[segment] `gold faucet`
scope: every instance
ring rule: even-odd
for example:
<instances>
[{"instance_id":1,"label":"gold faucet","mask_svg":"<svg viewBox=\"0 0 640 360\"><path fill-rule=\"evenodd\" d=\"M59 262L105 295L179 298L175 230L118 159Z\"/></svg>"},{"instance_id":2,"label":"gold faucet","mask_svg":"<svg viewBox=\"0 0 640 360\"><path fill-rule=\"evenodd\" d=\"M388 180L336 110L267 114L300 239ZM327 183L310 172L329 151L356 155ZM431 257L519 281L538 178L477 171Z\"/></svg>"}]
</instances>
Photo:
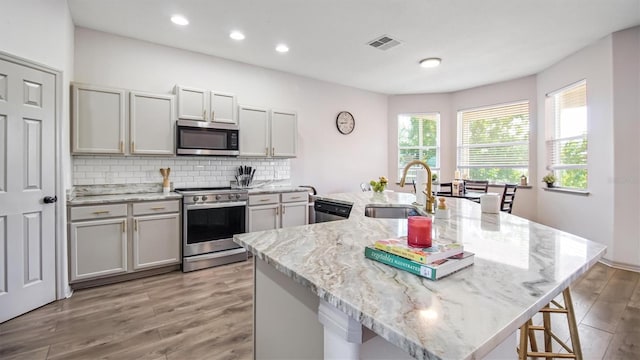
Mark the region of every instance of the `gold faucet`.
<instances>
[{"instance_id":1,"label":"gold faucet","mask_svg":"<svg viewBox=\"0 0 640 360\"><path fill-rule=\"evenodd\" d=\"M426 191L423 190L426 196L427 200L425 206L425 211L429 213L433 213L434 211L435 198L432 194L432 172L429 166L423 161L417 160L413 160L406 165L403 171L402 178L400 182L400 187L404 187L407 173L410 167L417 165L421 165L426 169L427 173L427 178Z\"/></svg>"}]
</instances>

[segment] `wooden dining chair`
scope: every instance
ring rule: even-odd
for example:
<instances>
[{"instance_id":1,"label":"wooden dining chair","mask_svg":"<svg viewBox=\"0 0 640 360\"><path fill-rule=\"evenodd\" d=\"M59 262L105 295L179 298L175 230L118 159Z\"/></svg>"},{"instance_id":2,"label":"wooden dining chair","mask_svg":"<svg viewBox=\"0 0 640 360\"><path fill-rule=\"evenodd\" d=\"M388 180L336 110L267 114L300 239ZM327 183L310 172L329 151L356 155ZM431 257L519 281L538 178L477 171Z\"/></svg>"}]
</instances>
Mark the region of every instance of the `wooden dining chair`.
<instances>
[{"instance_id":1,"label":"wooden dining chair","mask_svg":"<svg viewBox=\"0 0 640 360\"><path fill-rule=\"evenodd\" d=\"M464 190L465 195L470 192L479 193L488 193L488 180L464 180L463 182ZM481 198L477 197L469 200L479 203Z\"/></svg>"},{"instance_id":2,"label":"wooden dining chair","mask_svg":"<svg viewBox=\"0 0 640 360\"><path fill-rule=\"evenodd\" d=\"M487 193L488 191L488 180L464 180L464 192L466 193L470 192Z\"/></svg>"},{"instance_id":3,"label":"wooden dining chair","mask_svg":"<svg viewBox=\"0 0 640 360\"><path fill-rule=\"evenodd\" d=\"M451 182L447 182L449 183L440 183L439 186L439 191L437 191L436 195L448 196L452 196L453 192L452 189L453 187Z\"/></svg>"},{"instance_id":4,"label":"wooden dining chair","mask_svg":"<svg viewBox=\"0 0 640 360\"><path fill-rule=\"evenodd\" d=\"M511 213L512 211L514 201L516 192L518 185L516 184L505 184L502 196L500 210L506 212Z\"/></svg>"}]
</instances>

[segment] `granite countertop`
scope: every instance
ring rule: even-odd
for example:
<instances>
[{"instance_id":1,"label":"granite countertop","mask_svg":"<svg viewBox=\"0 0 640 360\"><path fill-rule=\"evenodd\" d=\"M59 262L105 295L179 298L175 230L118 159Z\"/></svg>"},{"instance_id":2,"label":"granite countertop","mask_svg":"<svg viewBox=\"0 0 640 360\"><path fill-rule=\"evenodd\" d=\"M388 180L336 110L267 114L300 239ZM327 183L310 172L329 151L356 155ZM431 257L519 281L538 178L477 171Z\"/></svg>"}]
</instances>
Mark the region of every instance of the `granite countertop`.
<instances>
[{"instance_id":1,"label":"granite countertop","mask_svg":"<svg viewBox=\"0 0 640 360\"><path fill-rule=\"evenodd\" d=\"M249 195L268 194L278 193L293 192L308 192L310 189L294 186L263 186L265 187L254 188L248 189Z\"/></svg>"},{"instance_id":2,"label":"granite countertop","mask_svg":"<svg viewBox=\"0 0 640 360\"><path fill-rule=\"evenodd\" d=\"M100 195L78 196L72 198L67 201L67 204L72 206L79 205L94 205L125 202L140 201L147 201L170 200L181 199L183 195L173 192L166 194L160 192L158 193L130 193L116 194Z\"/></svg>"},{"instance_id":3,"label":"granite countertop","mask_svg":"<svg viewBox=\"0 0 640 360\"><path fill-rule=\"evenodd\" d=\"M381 239L406 235L407 220L369 218L364 216L364 207L371 203L410 204L416 199L413 194L359 192L320 196L354 203L350 218L345 220L237 235L233 239L258 257L310 290L379 335L416 358L471 359L482 358L595 263L605 253L605 246L507 213L493 214L481 213L479 204L463 199L447 199L451 212L451 219L434 219L434 237L462 243L466 249L476 254L473 266L436 281L432 281L365 258L363 247Z\"/></svg>"}]
</instances>

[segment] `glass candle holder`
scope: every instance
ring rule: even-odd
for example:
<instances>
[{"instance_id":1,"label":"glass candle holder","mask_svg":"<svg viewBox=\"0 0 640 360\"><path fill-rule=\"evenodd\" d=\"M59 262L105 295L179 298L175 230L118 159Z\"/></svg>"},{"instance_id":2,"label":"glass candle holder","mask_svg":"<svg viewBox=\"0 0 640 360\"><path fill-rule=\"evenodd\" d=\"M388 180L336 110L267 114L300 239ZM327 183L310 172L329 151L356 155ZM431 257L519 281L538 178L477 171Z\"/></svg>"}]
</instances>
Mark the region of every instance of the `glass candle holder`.
<instances>
[{"instance_id":1,"label":"glass candle holder","mask_svg":"<svg viewBox=\"0 0 640 360\"><path fill-rule=\"evenodd\" d=\"M408 245L412 247L427 248L432 246L432 221L431 217L423 216L412 216L408 218L408 233L407 237Z\"/></svg>"}]
</instances>

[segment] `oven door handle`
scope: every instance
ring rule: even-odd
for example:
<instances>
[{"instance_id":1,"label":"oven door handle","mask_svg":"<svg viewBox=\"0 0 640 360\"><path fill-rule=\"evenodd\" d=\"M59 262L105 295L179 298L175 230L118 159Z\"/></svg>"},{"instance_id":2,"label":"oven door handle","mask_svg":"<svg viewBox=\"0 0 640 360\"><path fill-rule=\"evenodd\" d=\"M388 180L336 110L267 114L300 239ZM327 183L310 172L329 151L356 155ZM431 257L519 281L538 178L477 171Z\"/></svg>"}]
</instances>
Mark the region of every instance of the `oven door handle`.
<instances>
[{"instance_id":1,"label":"oven door handle","mask_svg":"<svg viewBox=\"0 0 640 360\"><path fill-rule=\"evenodd\" d=\"M221 203L205 204L198 204L186 205L186 209L189 210L204 209L221 208L232 207L241 206L245 206L247 205L246 201L241 201L239 202L225 202Z\"/></svg>"}]
</instances>

